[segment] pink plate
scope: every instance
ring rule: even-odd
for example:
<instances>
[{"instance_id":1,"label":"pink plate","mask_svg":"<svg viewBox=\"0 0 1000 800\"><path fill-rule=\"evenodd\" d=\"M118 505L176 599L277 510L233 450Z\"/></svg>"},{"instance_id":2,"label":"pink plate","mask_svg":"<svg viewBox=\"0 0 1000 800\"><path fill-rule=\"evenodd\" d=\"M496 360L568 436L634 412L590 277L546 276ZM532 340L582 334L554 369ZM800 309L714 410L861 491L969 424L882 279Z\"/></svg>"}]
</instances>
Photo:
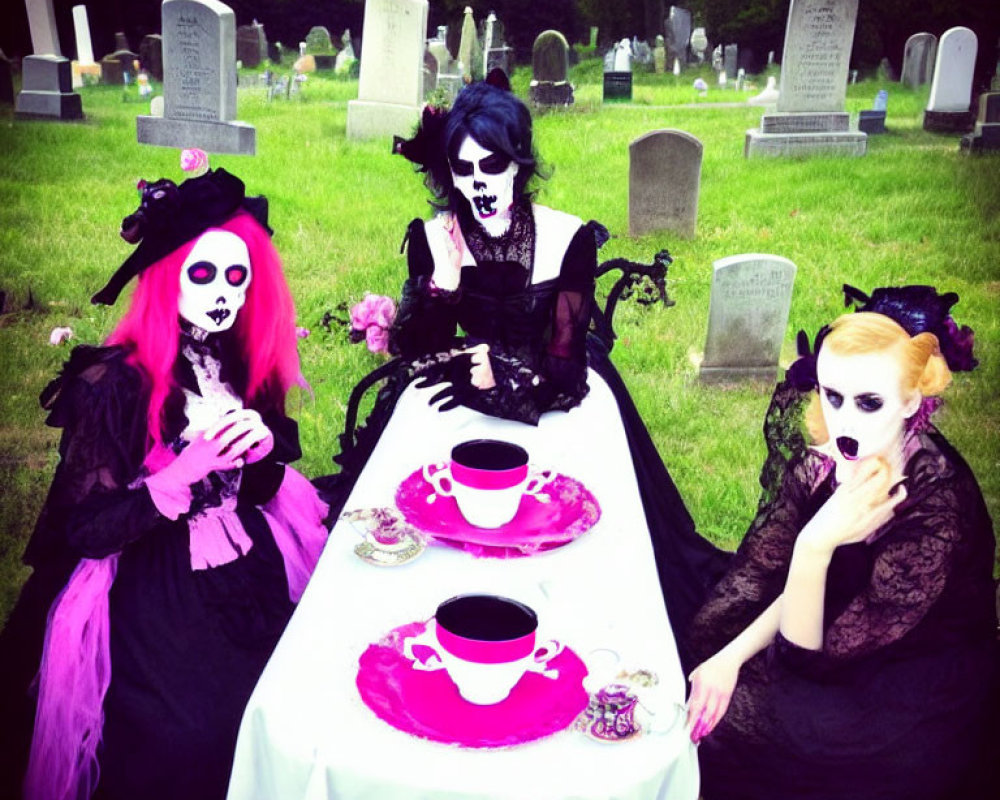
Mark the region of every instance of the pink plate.
<instances>
[{"instance_id":1,"label":"pink plate","mask_svg":"<svg viewBox=\"0 0 1000 800\"><path fill-rule=\"evenodd\" d=\"M444 670L425 672L416 670L402 652L403 639L423 633L426 623L414 622L394 629L380 641L369 646L359 660L357 687L364 702L379 718L405 733L439 742L473 748L507 747L539 739L568 728L587 706L589 698L581 683L588 672L581 659L566 646L549 664L560 673L558 678L548 678L536 673L526 673L504 702L489 706L474 705L464 700Z\"/></svg>"},{"instance_id":2,"label":"pink plate","mask_svg":"<svg viewBox=\"0 0 1000 800\"><path fill-rule=\"evenodd\" d=\"M495 529L480 528L472 525L463 517L454 498L437 495L418 469L403 481L396 492L396 504L406 521L437 541L469 551L476 555L503 558L525 556L565 545L589 530L600 518L600 507L594 495L578 480L564 475L557 475L538 492L549 497L551 502L544 503L529 495L523 496L515 517L507 524Z\"/></svg>"}]
</instances>

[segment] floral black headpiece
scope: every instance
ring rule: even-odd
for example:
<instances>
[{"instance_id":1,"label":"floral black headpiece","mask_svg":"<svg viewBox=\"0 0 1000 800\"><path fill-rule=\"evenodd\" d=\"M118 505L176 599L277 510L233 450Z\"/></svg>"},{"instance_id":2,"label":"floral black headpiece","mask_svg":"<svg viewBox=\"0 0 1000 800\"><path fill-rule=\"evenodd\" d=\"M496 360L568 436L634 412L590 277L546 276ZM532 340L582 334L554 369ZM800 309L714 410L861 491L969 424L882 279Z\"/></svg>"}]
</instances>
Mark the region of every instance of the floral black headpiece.
<instances>
[{"instance_id":1,"label":"floral black headpiece","mask_svg":"<svg viewBox=\"0 0 1000 800\"><path fill-rule=\"evenodd\" d=\"M925 332L933 333L938 339L940 350L951 371L971 371L979 364L973 356L974 332L967 326L959 327L951 317L950 310L960 299L954 291L940 295L934 287L922 285L878 288L869 296L856 288L844 283L845 307L855 306L855 311L879 313L893 319L912 337ZM825 326L817 333L811 353L808 338L804 331L800 331L797 338L798 359L788 369L786 377L799 391L807 391L817 386L816 359L823 341L830 330Z\"/></svg>"},{"instance_id":2,"label":"floral black headpiece","mask_svg":"<svg viewBox=\"0 0 1000 800\"><path fill-rule=\"evenodd\" d=\"M267 224L268 206L266 197L246 197L244 184L240 179L223 169L215 169L177 185L167 178L151 183L140 181L138 185L141 195L139 208L122 220L120 233L123 239L138 246L113 275L105 287L92 297L91 303L112 305L126 284L151 265L210 228L220 225L240 210L248 211L268 232L273 233Z\"/></svg>"}]
</instances>

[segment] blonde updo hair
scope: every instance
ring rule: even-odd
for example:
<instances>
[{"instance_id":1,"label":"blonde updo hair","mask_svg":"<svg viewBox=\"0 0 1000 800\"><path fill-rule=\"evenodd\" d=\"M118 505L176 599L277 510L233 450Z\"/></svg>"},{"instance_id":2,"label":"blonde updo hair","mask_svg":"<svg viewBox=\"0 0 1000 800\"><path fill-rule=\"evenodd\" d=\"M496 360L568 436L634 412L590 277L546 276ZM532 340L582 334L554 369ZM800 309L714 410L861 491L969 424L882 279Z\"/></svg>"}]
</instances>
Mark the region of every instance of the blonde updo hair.
<instances>
[{"instance_id":1,"label":"blonde updo hair","mask_svg":"<svg viewBox=\"0 0 1000 800\"><path fill-rule=\"evenodd\" d=\"M822 343L822 348L831 348L837 355L846 356L888 352L896 356L902 372L902 393L907 397L918 391L923 398L941 394L951 381L951 372L940 350L938 339L934 334L926 332L912 337L896 322L883 314L871 312L858 312L841 316L830 325L829 331ZM815 444L824 444L829 438L824 419L818 390L813 396L805 415L806 428Z\"/></svg>"}]
</instances>

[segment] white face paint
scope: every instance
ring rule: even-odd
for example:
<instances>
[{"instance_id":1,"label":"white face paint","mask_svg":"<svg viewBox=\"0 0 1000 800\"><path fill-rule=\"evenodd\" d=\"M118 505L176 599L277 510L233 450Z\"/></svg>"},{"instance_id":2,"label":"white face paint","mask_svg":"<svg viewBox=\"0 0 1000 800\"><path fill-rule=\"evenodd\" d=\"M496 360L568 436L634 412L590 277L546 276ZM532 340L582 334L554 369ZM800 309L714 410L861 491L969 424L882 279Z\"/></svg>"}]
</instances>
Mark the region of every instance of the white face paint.
<instances>
[{"instance_id":1,"label":"white face paint","mask_svg":"<svg viewBox=\"0 0 1000 800\"><path fill-rule=\"evenodd\" d=\"M476 219L494 235L505 230L509 226L510 210L514 200L514 180L520 166L502 154L487 150L470 136L466 136L455 159L451 162L452 177L455 187L469 202Z\"/></svg>"},{"instance_id":2,"label":"white face paint","mask_svg":"<svg viewBox=\"0 0 1000 800\"><path fill-rule=\"evenodd\" d=\"M902 370L898 360L888 352L873 353L849 356L837 354L828 347L823 347L816 362L822 410L830 439L831 451L838 467L838 478L843 479L845 469L848 473L859 460L872 456L881 456L891 465L901 466L902 446L906 419L917 411L921 398L919 391L904 397L901 384Z\"/></svg>"},{"instance_id":3,"label":"white face paint","mask_svg":"<svg viewBox=\"0 0 1000 800\"><path fill-rule=\"evenodd\" d=\"M237 313L244 304L247 290L252 278L248 248L243 240L231 232L215 230L205 233L199 238L182 266L180 280L179 315L190 323L209 332L227 331L234 324Z\"/></svg>"}]
</instances>

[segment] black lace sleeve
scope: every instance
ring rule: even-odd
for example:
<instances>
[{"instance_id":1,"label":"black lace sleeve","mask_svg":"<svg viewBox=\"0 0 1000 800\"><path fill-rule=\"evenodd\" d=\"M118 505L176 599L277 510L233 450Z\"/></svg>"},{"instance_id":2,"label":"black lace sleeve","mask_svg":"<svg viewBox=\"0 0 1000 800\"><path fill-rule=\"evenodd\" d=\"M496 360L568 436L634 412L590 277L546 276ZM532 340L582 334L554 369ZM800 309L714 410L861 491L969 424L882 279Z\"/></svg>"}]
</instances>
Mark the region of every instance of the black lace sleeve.
<instances>
[{"instance_id":1,"label":"black lace sleeve","mask_svg":"<svg viewBox=\"0 0 1000 800\"><path fill-rule=\"evenodd\" d=\"M780 492L758 514L734 555L728 571L710 593L708 599L693 620L690 633L692 647L699 661L708 658L737 636L783 592L795 541L801 529L816 511L819 503L815 490L828 469L819 455L810 453L791 464L785 474Z\"/></svg>"},{"instance_id":2,"label":"black lace sleeve","mask_svg":"<svg viewBox=\"0 0 1000 800\"><path fill-rule=\"evenodd\" d=\"M431 353L448 351L455 342L457 327L457 313L456 306L460 291L448 292L436 288L431 279L434 265L423 222L417 218L410 223L404 243L408 242L407 255L409 276L404 284L397 314L390 332L390 352L409 360Z\"/></svg>"},{"instance_id":3,"label":"black lace sleeve","mask_svg":"<svg viewBox=\"0 0 1000 800\"><path fill-rule=\"evenodd\" d=\"M845 664L858 660L900 641L923 621L942 594L962 559L956 557L971 545L963 538L962 513L971 514L975 505L962 495L962 482L955 480L927 480L927 473L936 471L935 458L919 458L908 469L911 494L901 505L883 534L870 545L873 549L873 565L869 581L840 614L827 624L821 651L807 650L781 639L775 642L776 656L792 669L819 677L834 673Z\"/></svg>"},{"instance_id":4,"label":"black lace sleeve","mask_svg":"<svg viewBox=\"0 0 1000 800\"><path fill-rule=\"evenodd\" d=\"M59 447L60 461L36 531L24 559L33 564L51 557L64 557L66 549L77 556L99 558L118 551L164 521L145 487L128 488L139 476L145 449L145 394L138 372L126 363L122 351L103 348L76 348L60 379L42 396L50 413L47 424L64 429Z\"/></svg>"}]
</instances>

